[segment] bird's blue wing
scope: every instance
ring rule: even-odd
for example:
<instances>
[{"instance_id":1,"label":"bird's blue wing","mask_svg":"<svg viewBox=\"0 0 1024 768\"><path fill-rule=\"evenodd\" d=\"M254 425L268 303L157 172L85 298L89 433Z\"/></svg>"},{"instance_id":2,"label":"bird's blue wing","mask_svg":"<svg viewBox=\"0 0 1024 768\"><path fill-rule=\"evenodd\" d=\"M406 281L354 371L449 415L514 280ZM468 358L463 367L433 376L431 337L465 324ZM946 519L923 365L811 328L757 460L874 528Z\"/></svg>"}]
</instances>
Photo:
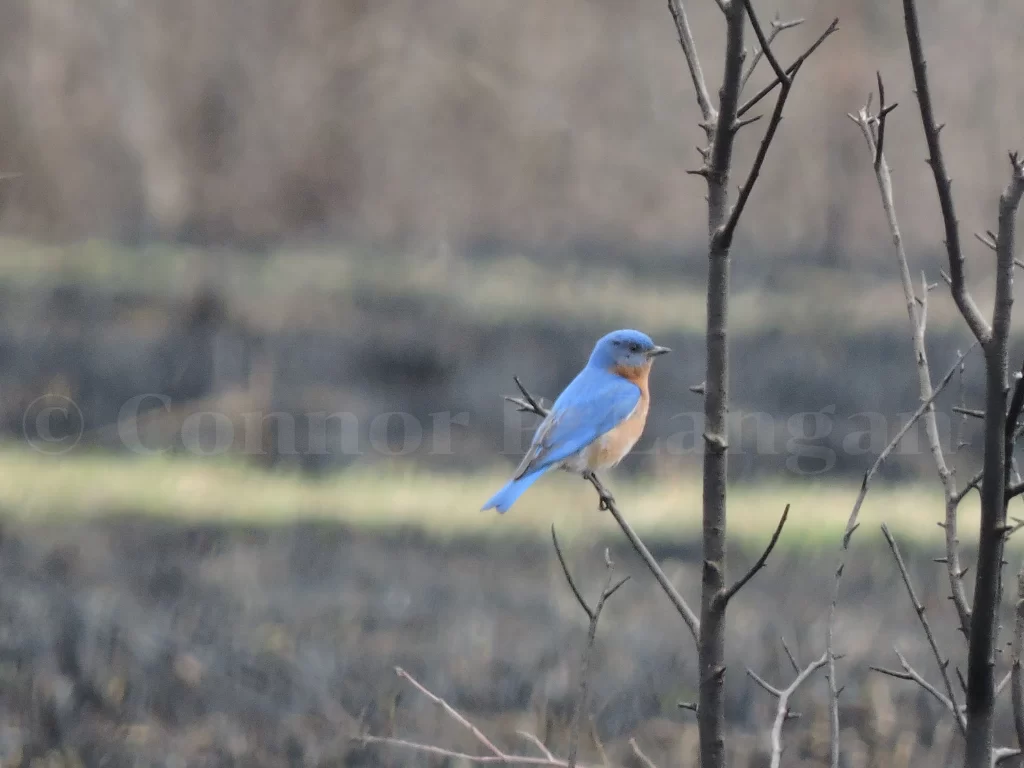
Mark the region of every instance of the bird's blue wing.
<instances>
[{"instance_id":1,"label":"bird's blue wing","mask_svg":"<svg viewBox=\"0 0 1024 768\"><path fill-rule=\"evenodd\" d=\"M588 367L583 370L566 388L554 403L549 414L539 426L528 450L514 476L517 479L548 468L575 454L630 415L639 401L641 393L637 385L611 372Z\"/></svg>"}]
</instances>

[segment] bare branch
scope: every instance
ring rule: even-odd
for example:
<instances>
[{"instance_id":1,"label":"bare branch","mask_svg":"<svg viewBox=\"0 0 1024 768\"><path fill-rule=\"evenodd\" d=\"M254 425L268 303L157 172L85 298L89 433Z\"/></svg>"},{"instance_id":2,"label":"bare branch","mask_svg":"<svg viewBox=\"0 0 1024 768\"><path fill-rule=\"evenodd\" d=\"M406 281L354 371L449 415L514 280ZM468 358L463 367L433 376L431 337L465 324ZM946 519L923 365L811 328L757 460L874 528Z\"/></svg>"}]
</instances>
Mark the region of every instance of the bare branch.
<instances>
[{"instance_id":1,"label":"bare branch","mask_svg":"<svg viewBox=\"0 0 1024 768\"><path fill-rule=\"evenodd\" d=\"M792 85L792 77L786 74L775 57L760 25L750 0L742 0L755 33L761 45L761 49L771 65L781 88L767 128L747 177L741 188L736 201L724 225L713 235L713 241L718 241L723 248L729 248L733 234L761 170L768 151L782 117L783 110Z\"/></svg>"},{"instance_id":2,"label":"bare branch","mask_svg":"<svg viewBox=\"0 0 1024 768\"><path fill-rule=\"evenodd\" d=\"M880 107L877 115L870 115L867 105L852 118L860 128L872 157L877 184L893 243L910 326L917 370L919 395L922 401L931 400L933 393L925 337L925 328L927 305L927 284L923 277L922 296L916 298L896 212L890 170L883 151L882 143L886 114L892 107L885 104L884 86L881 76L877 74ZM955 476L946 463L934 407L929 404L923 417L930 452L944 492L945 508L944 532L945 536L947 573L961 631L967 638L970 625L970 610L963 585L957 533L957 508L963 495L957 492Z\"/></svg>"},{"instance_id":3,"label":"bare branch","mask_svg":"<svg viewBox=\"0 0 1024 768\"><path fill-rule=\"evenodd\" d=\"M968 417L980 420L985 419L985 412L980 409L974 409L961 406L953 406L951 410L955 413Z\"/></svg>"},{"instance_id":4,"label":"bare branch","mask_svg":"<svg viewBox=\"0 0 1024 768\"><path fill-rule=\"evenodd\" d=\"M526 732L518 731L520 735L534 743L543 753L543 757L536 757L504 753L499 749L474 725L454 709L448 702L430 691L402 668L395 667L396 674L410 684L432 702L442 708L449 717L472 734L477 741L492 754L484 755L475 755L399 738L373 736L368 734L351 735L351 740L365 744L376 744L402 748L472 764L483 765L514 765L545 766L549 768L570 768L570 762L554 757L538 738Z\"/></svg>"},{"instance_id":5,"label":"bare branch","mask_svg":"<svg viewBox=\"0 0 1024 768\"><path fill-rule=\"evenodd\" d=\"M702 115L705 131L710 133L717 118L717 113L712 105L700 64L686 12L681 0L668 0L668 8L674 20L680 44L687 62L693 84L698 105Z\"/></svg>"},{"instance_id":6,"label":"bare branch","mask_svg":"<svg viewBox=\"0 0 1024 768\"><path fill-rule=\"evenodd\" d=\"M352 737L354 741L366 744L376 744L409 749L420 753L429 754L476 765L515 765L548 766L552 768L567 768L567 762L557 759L551 760L546 757L535 757L515 755L491 755L481 756L397 738L364 735Z\"/></svg>"},{"instance_id":7,"label":"bare branch","mask_svg":"<svg viewBox=\"0 0 1024 768\"><path fill-rule=\"evenodd\" d=\"M929 682L912 667L900 651L893 648L904 671L901 672L874 666L868 667L873 671L898 679L916 682L924 690L930 694L949 711L953 714L955 719L959 721L963 714L950 699Z\"/></svg>"},{"instance_id":8,"label":"bare branch","mask_svg":"<svg viewBox=\"0 0 1024 768\"><path fill-rule=\"evenodd\" d=\"M516 733L523 738L536 746L549 761L557 762L557 759L553 754L546 746L536 735L524 730L517 730Z\"/></svg>"},{"instance_id":9,"label":"bare branch","mask_svg":"<svg viewBox=\"0 0 1024 768\"><path fill-rule=\"evenodd\" d=\"M794 672L799 673L800 669L799 664L794 653L791 650L784 637L780 637L780 641L794 671Z\"/></svg>"},{"instance_id":10,"label":"bare branch","mask_svg":"<svg viewBox=\"0 0 1024 768\"><path fill-rule=\"evenodd\" d=\"M879 111L877 117L877 135L875 152L874 165L877 170L881 162L884 144L884 135L887 116L896 108L897 104L885 105L884 85L880 73L876 71L876 75L879 94Z\"/></svg>"},{"instance_id":11,"label":"bare branch","mask_svg":"<svg viewBox=\"0 0 1024 768\"><path fill-rule=\"evenodd\" d=\"M628 740L634 754L644 767L645 768L657 768L651 759L645 755L634 738Z\"/></svg>"},{"instance_id":12,"label":"bare branch","mask_svg":"<svg viewBox=\"0 0 1024 768\"><path fill-rule=\"evenodd\" d=\"M600 616L606 602L630 578L626 576L613 585L614 567L607 549L605 551L605 560L607 575L603 589L596 605L592 608L588 605L572 578L559 546L554 526L552 525L552 540L564 574L579 604L589 619L588 636L581 658L579 691L570 731L570 741L566 768L576 768L580 731L587 700L589 684L589 666Z\"/></svg>"},{"instance_id":13,"label":"bare branch","mask_svg":"<svg viewBox=\"0 0 1024 768\"><path fill-rule=\"evenodd\" d=\"M695 641L699 639L699 619L669 580L653 556L619 510L613 498L595 473L588 473L585 478L590 481L598 493L603 508L610 512L636 552L645 563L685 623Z\"/></svg>"},{"instance_id":14,"label":"bare branch","mask_svg":"<svg viewBox=\"0 0 1024 768\"><path fill-rule=\"evenodd\" d=\"M698 645L698 709L696 714L699 745L699 763L705 768L725 768L724 732L725 722L724 685L725 622L726 606L715 599L725 589L727 518L729 359L728 327L730 240L722 235L728 215L729 182L731 173L742 67L745 12L740 0L730 0L725 9L726 26L724 62L719 92L719 111L707 164L708 260L706 292L704 425L703 439L701 612Z\"/></svg>"},{"instance_id":15,"label":"bare branch","mask_svg":"<svg viewBox=\"0 0 1024 768\"><path fill-rule=\"evenodd\" d=\"M955 498L957 504L963 500L970 491L979 487L981 483L983 475L981 471L979 471L966 483L963 489L959 492Z\"/></svg>"},{"instance_id":16,"label":"bare branch","mask_svg":"<svg viewBox=\"0 0 1024 768\"><path fill-rule=\"evenodd\" d=\"M842 576L848 554L850 541L858 525L859 512L869 489L871 481L884 461L892 452L906 434L923 415L948 384L963 359L974 348L974 344L960 356L936 387L930 398L924 401L879 455L866 473L852 510L844 533L839 560L833 582L833 590L827 622L826 651L828 658L828 677L830 697L830 732L831 764L832 768L839 768L839 730L838 689L835 670L834 633L835 618Z\"/></svg>"},{"instance_id":17,"label":"bare branch","mask_svg":"<svg viewBox=\"0 0 1024 768\"><path fill-rule=\"evenodd\" d=\"M821 35L791 64L785 69L785 73L791 80L803 64L829 36L838 30L840 18L836 17ZM773 81L739 107L736 117L742 117L778 86L781 81L776 77Z\"/></svg>"},{"instance_id":18,"label":"bare branch","mask_svg":"<svg viewBox=\"0 0 1024 768\"><path fill-rule=\"evenodd\" d=\"M964 260L951 188L951 180L947 174L939 138L940 128L935 121L926 71L926 65L914 0L903 0L906 33L918 102L929 155L928 162L932 170L943 220L952 294L960 312L978 341L985 345L993 332L967 290L964 272Z\"/></svg>"},{"instance_id":19,"label":"bare branch","mask_svg":"<svg viewBox=\"0 0 1024 768\"><path fill-rule=\"evenodd\" d=\"M771 733L771 753L770 764L771 768L779 768L781 761L782 749L782 730L785 722L790 714L789 707L790 698L796 691L813 673L827 664L828 656L826 651L821 657L799 672L793 682L785 689L778 689L770 685L751 670L747 670L749 676L761 687L778 700L775 717Z\"/></svg>"},{"instance_id":20,"label":"bare branch","mask_svg":"<svg viewBox=\"0 0 1024 768\"><path fill-rule=\"evenodd\" d=\"M1011 673L1011 693L1014 724L1019 747L1024 750L1024 676L1021 669L1022 647L1024 643L1024 567L1018 572L1018 592L1015 610L1015 626L1012 644Z\"/></svg>"},{"instance_id":21,"label":"bare branch","mask_svg":"<svg viewBox=\"0 0 1024 768\"><path fill-rule=\"evenodd\" d=\"M452 707L443 699L434 694L416 680L401 667L396 667L395 672L399 677L404 679L435 704L441 707L451 719L470 732L488 751L497 756L501 756L502 752L475 726Z\"/></svg>"},{"instance_id":22,"label":"bare branch","mask_svg":"<svg viewBox=\"0 0 1024 768\"><path fill-rule=\"evenodd\" d=\"M790 506L788 503L783 512L779 522L765 550L751 568L740 579L724 592L719 594L719 600L727 604L739 591L744 586L764 567L780 536L788 517Z\"/></svg>"},{"instance_id":23,"label":"bare branch","mask_svg":"<svg viewBox=\"0 0 1024 768\"><path fill-rule=\"evenodd\" d=\"M962 734L966 735L966 719L962 716L948 672L949 661L943 657L939 649L923 606L918 598L899 548L887 526L883 523L882 531L895 559L915 611L921 624L939 669L951 707Z\"/></svg>"},{"instance_id":24,"label":"bare branch","mask_svg":"<svg viewBox=\"0 0 1024 768\"><path fill-rule=\"evenodd\" d=\"M610 512L623 531L632 546L651 572L682 618L696 643L699 637L699 619L669 580L655 559L618 509L614 499L595 473L588 472L583 477L593 485L600 499L601 508ZM548 411L537 399L532 396L518 378L513 378L522 395L522 399L507 398L529 411L543 418L547 416Z\"/></svg>"},{"instance_id":25,"label":"bare branch","mask_svg":"<svg viewBox=\"0 0 1024 768\"><path fill-rule=\"evenodd\" d=\"M777 12L775 18L772 23L772 30L767 39L767 45L769 46L781 32L798 26L804 23L804 19L800 18L785 22L781 22ZM751 63L741 80L740 88L741 92L745 88L747 83L764 55L764 47L756 49Z\"/></svg>"},{"instance_id":26,"label":"bare branch","mask_svg":"<svg viewBox=\"0 0 1024 768\"><path fill-rule=\"evenodd\" d=\"M1012 670L1005 674L1003 678L996 686L995 691L998 697L1002 692L1009 684L1012 678Z\"/></svg>"},{"instance_id":27,"label":"bare branch","mask_svg":"<svg viewBox=\"0 0 1024 768\"><path fill-rule=\"evenodd\" d=\"M975 232L974 235L977 240L993 251L997 251L997 246L991 232L987 232L985 235Z\"/></svg>"},{"instance_id":28,"label":"bare branch","mask_svg":"<svg viewBox=\"0 0 1024 768\"><path fill-rule=\"evenodd\" d=\"M762 119L763 115L759 114L753 116L737 120L732 127L733 132L736 133L741 129Z\"/></svg>"},{"instance_id":29,"label":"bare branch","mask_svg":"<svg viewBox=\"0 0 1024 768\"><path fill-rule=\"evenodd\" d=\"M566 580L570 587L578 603L590 620L594 620L594 611L590 608L577 586L569 570L558 541L554 524L552 524L551 529L552 542L559 562Z\"/></svg>"},{"instance_id":30,"label":"bare branch","mask_svg":"<svg viewBox=\"0 0 1024 768\"><path fill-rule=\"evenodd\" d=\"M1024 164L1015 153L1010 153L1011 177L999 199L995 294L991 331L985 345L985 406L983 478L981 488L981 516L968 656L968 683L967 708L969 724L965 751L967 768L986 768L992 759L992 737L995 703L992 661L997 645L999 607L1001 603L1003 554L1006 536L1006 488L1013 464L1013 445L1016 427L1007 425L1009 338L1013 300L1013 256L1016 214L1024 191Z\"/></svg>"}]
</instances>

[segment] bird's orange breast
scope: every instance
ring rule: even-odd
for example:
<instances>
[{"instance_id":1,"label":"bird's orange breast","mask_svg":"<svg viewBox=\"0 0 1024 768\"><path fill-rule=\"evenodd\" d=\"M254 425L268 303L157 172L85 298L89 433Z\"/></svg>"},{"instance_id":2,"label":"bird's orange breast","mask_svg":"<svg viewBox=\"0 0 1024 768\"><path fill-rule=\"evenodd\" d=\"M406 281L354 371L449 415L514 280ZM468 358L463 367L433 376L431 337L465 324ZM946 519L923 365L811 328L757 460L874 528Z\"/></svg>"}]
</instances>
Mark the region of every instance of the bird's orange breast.
<instances>
[{"instance_id":1,"label":"bird's orange breast","mask_svg":"<svg viewBox=\"0 0 1024 768\"><path fill-rule=\"evenodd\" d=\"M635 368L616 368L614 372L636 384L640 390L640 397L632 413L616 426L597 439L586 448L584 457L587 464L591 469L605 469L615 466L629 453L641 436L645 427L650 402L648 380L651 365L649 364Z\"/></svg>"}]
</instances>

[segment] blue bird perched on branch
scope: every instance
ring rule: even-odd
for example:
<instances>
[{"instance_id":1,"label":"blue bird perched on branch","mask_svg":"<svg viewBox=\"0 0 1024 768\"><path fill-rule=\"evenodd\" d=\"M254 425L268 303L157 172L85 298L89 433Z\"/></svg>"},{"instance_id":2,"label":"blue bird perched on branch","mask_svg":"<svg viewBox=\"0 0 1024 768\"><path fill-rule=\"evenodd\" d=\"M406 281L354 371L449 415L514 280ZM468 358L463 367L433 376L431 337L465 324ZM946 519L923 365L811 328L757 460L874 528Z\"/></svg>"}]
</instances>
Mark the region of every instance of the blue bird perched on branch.
<instances>
[{"instance_id":1,"label":"blue bird perched on branch","mask_svg":"<svg viewBox=\"0 0 1024 768\"><path fill-rule=\"evenodd\" d=\"M483 505L482 510L493 508L503 514L541 476L553 467L583 474L615 466L629 453L643 432L649 409L649 376L654 357L670 352L668 348L656 345L646 334L635 330L621 330L610 333L598 340L586 365L561 394L535 432L530 446L510 481Z\"/></svg>"}]
</instances>

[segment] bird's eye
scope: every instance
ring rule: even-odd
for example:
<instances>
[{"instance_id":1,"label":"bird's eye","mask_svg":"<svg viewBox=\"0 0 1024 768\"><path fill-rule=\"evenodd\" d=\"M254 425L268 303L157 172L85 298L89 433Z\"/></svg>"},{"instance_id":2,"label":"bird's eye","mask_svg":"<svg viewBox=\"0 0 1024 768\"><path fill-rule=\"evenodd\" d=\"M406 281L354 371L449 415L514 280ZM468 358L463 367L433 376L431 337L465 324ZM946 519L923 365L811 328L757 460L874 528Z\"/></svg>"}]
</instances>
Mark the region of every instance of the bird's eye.
<instances>
[{"instance_id":1,"label":"bird's eye","mask_svg":"<svg viewBox=\"0 0 1024 768\"><path fill-rule=\"evenodd\" d=\"M640 350L640 346L638 343L634 342L629 345L629 347L630 351L634 353L638 352Z\"/></svg>"}]
</instances>

